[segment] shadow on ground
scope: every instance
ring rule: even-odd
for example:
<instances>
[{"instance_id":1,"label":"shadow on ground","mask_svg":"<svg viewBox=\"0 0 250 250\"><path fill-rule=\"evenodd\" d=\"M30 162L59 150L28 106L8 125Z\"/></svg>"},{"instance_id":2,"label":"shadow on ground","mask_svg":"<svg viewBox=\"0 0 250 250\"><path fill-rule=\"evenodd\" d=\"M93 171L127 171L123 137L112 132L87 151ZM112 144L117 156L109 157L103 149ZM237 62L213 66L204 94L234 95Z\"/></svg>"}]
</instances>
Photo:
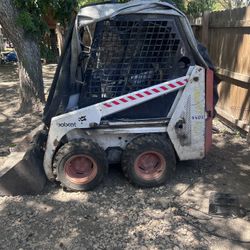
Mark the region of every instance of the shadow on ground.
<instances>
[{"instance_id":1,"label":"shadow on ground","mask_svg":"<svg viewBox=\"0 0 250 250\"><path fill-rule=\"evenodd\" d=\"M1 65L0 68L0 124L1 128L0 133L0 156L5 155L8 148L14 146L18 142L28 133L41 124L42 115L40 111L35 112L32 114L28 114L24 115L18 112L19 102L18 83L18 79L17 66L13 65ZM45 91L48 92L49 87L52 81L56 65L47 65L43 67L44 80L45 86Z\"/></svg>"},{"instance_id":2,"label":"shadow on ground","mask_svg":"<svg viewBox=\"0 0 250 250\"><path fill-rule=\"evenodd\" d=\"M242 201L245 208L249 209L250 186L249 181L250 174L249 163L249 149L242 139L233 134L221 133L215 135L213 148L207 159L198 162L188 162L182 163L177 167L176 176L167 186L150 189L139 189L132 186L125 180L119 167L113 167L103 183L94 191L86 193L65 192L59 187L49 184L42 195L11 198L2 198L0 217L2 222L0 231L4 232L0 238L1 244L12 249L19 247L25 248L58 249L142 249L201 249L230 249L234 248L243 249L248 249L250 245L240 241L250 241L250 226L249 217L239 218L227 218L213 217L208 214L208 200L210 192L227 192L240 195Z\"/></svg>"},{"instance_id":3,"label":"shadow on ground","mask_svg":"<svg viewBox=\"0 0 250 250\"><path fill-rule=\"evenodd\" d=\"M0 81L1 83L6 82L10 82L17 81L18 77L18 69L16 65L0 65Z\"/></svg>"},{"instance_id":4,"label":"shadow on ground","mask_svg":"<svg viewBox=\"0 0 250 250\"><path fill-rule=\"evenodd\" d=\"M124 178L120 168L112 168L102 184L94 191L86 193L75 193L65 192L55 185L49 184L41 195L35 196L11 197L0 197L0 248L5 249L146 249L233 249L250 249L250 244L242 244L242 241L250 241L250 230L249 213L243 218L227 218L211 217L208 213L209 197L212 192L225 192L239 195L243 207L249 210L250 186L250 150L244 139L233 132L223 128L219 133L215 134L213 148L206 159L198 162L190 162L180 163L177 168L175 177L165 186L151 189L141 189L133 187ZM13 143L18 138L26 134L40 123L40 115L20 117L15 110L18 101L17 84L13 79L7 78L0 67L0 121L1 125L0 138L0 147L6 147ZM48 66L44 71L46 85L51 81L55 66Z\"/></svg>"}]
</instances>

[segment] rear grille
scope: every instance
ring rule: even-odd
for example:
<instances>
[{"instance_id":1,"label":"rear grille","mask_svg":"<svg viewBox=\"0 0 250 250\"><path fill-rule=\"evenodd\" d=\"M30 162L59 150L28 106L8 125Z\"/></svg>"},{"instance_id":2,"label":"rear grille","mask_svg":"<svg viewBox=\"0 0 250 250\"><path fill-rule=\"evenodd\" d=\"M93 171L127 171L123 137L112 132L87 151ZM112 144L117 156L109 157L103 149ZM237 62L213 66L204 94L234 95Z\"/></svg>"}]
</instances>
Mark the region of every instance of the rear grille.
<instances>
[{"instance_id":1,"label":"rear grille","mask_svg":"<svg viewBox=\"0 0 250 250\"><path fill-rule=\"evenodd\" d=\"M107 20L97 23L94 34L93 43L92 42L90 57L88 61L84 79L86 86L85 93L86 97L109 99L160 83L168 80L176 76L178 69L177 61L183 56L185 48L181 39L173 18L159 20L116 20Z\"/></svg>"}]
</instances>

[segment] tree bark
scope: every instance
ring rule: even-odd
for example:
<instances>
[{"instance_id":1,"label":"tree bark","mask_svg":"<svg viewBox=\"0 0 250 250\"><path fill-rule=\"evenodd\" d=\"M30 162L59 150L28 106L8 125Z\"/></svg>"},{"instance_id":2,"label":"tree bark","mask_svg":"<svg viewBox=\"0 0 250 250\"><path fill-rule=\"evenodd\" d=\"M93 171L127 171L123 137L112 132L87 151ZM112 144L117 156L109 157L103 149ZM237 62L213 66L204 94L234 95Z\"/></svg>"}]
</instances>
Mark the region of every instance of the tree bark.
<instances>
[{"instance_id":1,"label":"tree bark","mask_svg":"<svg viewBox=\"0 0 250 250\"><path fill-rule=\"evenodd\" d=\"M44 90L42 74L42 68L40 56L40 50L38 40L26 34L25 33L24 29L17 24L18 10L16 9L12 0L0 0L0 24L2 27L4 33L7 37L13 44L17 53L19 64L19 72L20 94L20 111L25 112L29 112L33 110L37 110L37 105L41 106L41 103L44 103L45 99L44 94Z\"/></svg>"},{"instance_id":2,"label":"tree bark","mask_svg":"<svg viewBox=\"0 0 250 250\"><path fill-rule=\"evenodd\" d=\"M64 30L62 26L57 24L56 29L57 40L58 42L59 56L61 56L62 52L63 45L64 43L64 37L65 39L64 34L65 34Z\"/></svg>"}]
</instances>

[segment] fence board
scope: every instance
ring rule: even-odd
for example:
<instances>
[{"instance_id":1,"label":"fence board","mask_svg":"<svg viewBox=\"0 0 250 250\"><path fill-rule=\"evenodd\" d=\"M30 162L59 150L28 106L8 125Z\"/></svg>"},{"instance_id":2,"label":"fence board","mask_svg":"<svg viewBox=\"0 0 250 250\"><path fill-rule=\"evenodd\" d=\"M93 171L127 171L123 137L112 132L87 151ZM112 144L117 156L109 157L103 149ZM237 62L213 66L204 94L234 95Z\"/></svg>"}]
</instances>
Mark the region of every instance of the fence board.
<instances>
[{"instance_id":1,"label":"fence board","mask_svg":"<svg viewBox=\"0 0 250 250\"><path fill-rule=\"evenodd\" d=\"M217 107L217 112L223 117L235 125L249 132L250 118L250 7L228 10L220 12L213 12L209 14L208 29L208 50L216 69L222 80L219 86L219 101ZM200 19L191 21L191 23L194 32L197 39L204 43L207 43L206 36L204 41L204 31L208 28L203 26ZM206 15L203 21L207 22Z\"/></svg>"}]
</instances>

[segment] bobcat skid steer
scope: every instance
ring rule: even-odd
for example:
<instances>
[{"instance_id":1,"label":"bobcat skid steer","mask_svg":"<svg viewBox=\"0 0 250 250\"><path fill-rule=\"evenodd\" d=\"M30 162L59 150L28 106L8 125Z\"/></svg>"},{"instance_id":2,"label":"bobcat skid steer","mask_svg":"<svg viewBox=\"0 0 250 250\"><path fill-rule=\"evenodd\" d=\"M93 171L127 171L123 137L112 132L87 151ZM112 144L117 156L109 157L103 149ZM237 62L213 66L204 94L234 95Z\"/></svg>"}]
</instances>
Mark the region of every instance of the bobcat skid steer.
<instances>
[{"instance_id":1,"label":"bobcat skid steer","mask_svg":"<svg viewBox=\"0 0 250 250\"><path fill-rule=\"evenodd\" d=\"M40 170L33 181L38 182L44 178L41 169L45 172L47 179L60 182L62 186L72 190L91 190L101 182L107 172L109 164L120 163L124 174L129 181L139 187L151 187L164 184L175 170L176 161L204 158L211 144L213 108L213 71L209 69L208 64L200 53L187 18L173 5L167 2L153 1L131 1L123 4L107 3L83 7L78 14L65 42L65 48L59 63L44 112L44 129L35 142L36 153L42 151L43 164L33 164L28 168ZM30 181L25 189L33 188ZM19 183L15 181L16 189ZM41 181L40 189L44 182Z\"/></svg>"}]
</instances>

